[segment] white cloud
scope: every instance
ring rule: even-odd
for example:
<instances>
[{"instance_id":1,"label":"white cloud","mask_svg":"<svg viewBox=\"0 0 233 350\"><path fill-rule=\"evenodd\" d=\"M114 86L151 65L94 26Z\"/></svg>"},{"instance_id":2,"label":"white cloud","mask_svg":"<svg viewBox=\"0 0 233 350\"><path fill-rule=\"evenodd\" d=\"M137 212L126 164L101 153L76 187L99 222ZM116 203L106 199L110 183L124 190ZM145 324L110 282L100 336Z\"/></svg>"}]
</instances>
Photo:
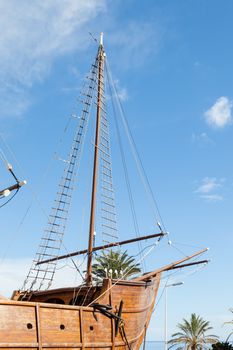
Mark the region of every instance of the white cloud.
<instances>
[{"instance_id":1,"label":"white cloud","mask_svg":"<svg viewBox=\"0 0 233 350\"><path fill-rule=\"evenodd\" d=\"M118 25L114 31L110 32L109 41L113 47L117 50L117 62L122 68L128 69L132 67L139 66L142 64L145 64L145 61L150 55L158 50L163 34L162 29L155 25L155 23L135 21L130 21L120 29Z\"/></svg>"},{"instance_id":2,"label":"white cloud","mask_svg":"<svg viewBox=\"0 0 233 350\"><path fill-rule=\"evenodd\" d=\"M45 2L38 0L33 1L25 0L20 1L20 5L17 0L0 1L0 25L3 29L1 34L0 47L0 84L1 88L0 95L0 116L12 115L18 115L24 112L29 104L29 98L24 89L29 88L36 82L41 81L45 78L49 71L53 60L59 56L75 49L85 47L84 39L81 33L89 31L85 27L87 23L105 9L105 0L51 0Z\"/></svg>"},{"instance_id":3,"label":"white cloud","mask_svg":"<svg viewBox=\"0 0 233 350\"><path fill-rule=\"evenodd\" d=\"M117 79L115 80L114 81L115 85L119 99L122 101L126 101L128 98L128 93L126 88L121 86L119 80Z\"/></svg>"},{"instance_id":4,"label":"white cloud","mask_svg":"<svg viewBox=\"0 0 233 350\"><path fill-rule=\"evenodd\" d=\"M209 193L218 188L222 186L221 183L217 182L217 180L218 179L214 178L205 177L202 181L202 183L196 191L196 192L201 193Z\"/></svg>"},{"instance_id":5,"label":"white cloud","mask_svg":"<svg viewBox=\"0 0 233 350\"><path fill-rule=\"evenodd\" d=\"M221 96L223 97L218 98L214 105L204 113L205 118L208 124L214 127L218 128L222 128L226 126L227 125L232 123L232 115L231 113L233 105L232 101L230 101L227 97Z\"/></svg>"},{"instance_id":6,"label":"white cloud","mask_svg":"<svg viewBox=\"0 0 233 350\"><path fill-rule=\"evenodd\" d=\"M207 145L212 145L214 144L213 140L209 137L207 133L203 132L199 134L197 134L193 133L192 136L192 142L194 142L200 145L209 144Z\"/></svg>"},{"instance_id":7,"label":"white cloud","mask_svg":"<svg viewBox=\"0 0 233 350\"><path fill-rule=\"evenodd\" d=\"M219 180L218 180L215 178L204 177L206 178L202 179L201 184L195 192L199 194L200 198L205 199L205 200L214 202L223 200L223 196L221 194L215 193L223 186L223 182L226 180L223 178Z\"/></svg>"},{"instance_id":8,"label":"white cloud","mask_svg":"<svg viewBox=\"0 0 233 350\"><path fill-rule=\"evenodd\" d=\"M18 289L23 286L22 285L28 271L31 263L31 259L30 259L24 258L26 259L5 259L4 262L1 262L0 267L0 280L1 278L0 294L6 297L11 297L13 291Z\"/></svg>"},{"instance_id":9,"label":"white cloud","mask_svg":"<svg viewBox=\"0 0 233 350\"><path fill-rule=\"evenodd\" d=\"M223 196L216 194L211 194L207 195L202 195L200 196L201 198L206 200L212 202L222 201L223 200Z\"/></svg>"}]
</instances>

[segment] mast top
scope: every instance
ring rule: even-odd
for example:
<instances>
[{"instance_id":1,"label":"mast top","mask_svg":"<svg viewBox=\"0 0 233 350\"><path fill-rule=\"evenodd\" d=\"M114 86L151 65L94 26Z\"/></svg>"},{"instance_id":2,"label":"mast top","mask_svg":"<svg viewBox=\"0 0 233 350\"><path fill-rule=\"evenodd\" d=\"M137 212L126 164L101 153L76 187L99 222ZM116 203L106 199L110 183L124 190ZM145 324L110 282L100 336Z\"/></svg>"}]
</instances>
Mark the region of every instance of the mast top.
<instances>
[{"instance_id":1,"label":"mast top","mask_svg":"<svg viewBox=\"0 0 233 350\"><path fill-rule=\"evenodd\" d=\"M103 32L101 32L100 35L100 43L99 41L101 47L102 45L103 47Z\"/></svg>"}]
</instances>

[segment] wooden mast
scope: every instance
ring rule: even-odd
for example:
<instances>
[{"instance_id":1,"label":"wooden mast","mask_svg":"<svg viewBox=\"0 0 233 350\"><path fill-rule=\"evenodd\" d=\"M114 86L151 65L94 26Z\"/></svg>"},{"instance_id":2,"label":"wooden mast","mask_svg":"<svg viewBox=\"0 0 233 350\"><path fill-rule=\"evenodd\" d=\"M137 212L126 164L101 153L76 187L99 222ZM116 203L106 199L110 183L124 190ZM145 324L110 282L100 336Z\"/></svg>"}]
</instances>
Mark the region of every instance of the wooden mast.
<instances>
[{"instance_id":1,"label":"wooden mast","mask_svg":"<svg viewBox=\"0 0 233 350\"><path fill-rule=\"evenodd\" d=\"M96 128L94 150L94 161L93 172L92 185L91 206L90 217L89 236L88 251L87 270L86 279L86 283L90 285L92 281L92 259L93 245L95 225L96 198L97 194L97 183L98 173L99 151L100 125L101 119L102 100L103 84L104 59L103 38L103 32L100 35L100 41L98 53L98 74L97 97L97 103L96 124Z\"/></svg>"}]
</instances>

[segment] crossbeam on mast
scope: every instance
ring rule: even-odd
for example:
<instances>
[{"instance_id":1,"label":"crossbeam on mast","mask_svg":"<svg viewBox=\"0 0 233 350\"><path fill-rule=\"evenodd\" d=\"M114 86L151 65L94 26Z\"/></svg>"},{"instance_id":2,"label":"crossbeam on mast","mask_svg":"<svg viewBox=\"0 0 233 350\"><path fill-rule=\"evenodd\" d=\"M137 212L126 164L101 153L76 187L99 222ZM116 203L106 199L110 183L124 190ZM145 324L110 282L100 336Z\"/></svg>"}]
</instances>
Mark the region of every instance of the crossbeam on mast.
<instances>
[{"instance_id":1,"label":"crossbeam on mast","mask_svg":"<svg viewBox=\"0 0 233 350\"><path fill-rule=\"evenodd\" d=\"M205 248L205 249L199 251L189 256L187 256L177 261L162 267L153 271L147 273L141 276L135 278L133 281L145 281L154 277L158 274L172 269L182 267L182 263L195 257L204 253L209 250L209 248ZM188 264L184 264L187 265L188 267ZM193 264L194 266L194 263Z\"/></svg>"},{"instance_id":2,"label":"crossbeam on mast","mask_svg":"<svg viewBox=\"0 0 233 350\"><path fill-rule=\"evenodd\" d=\"M158 237L162 237L166 235L168 233L155 233L157 234L153 234L139 237L132 239L125 240L123 241L110 243L105 245L94 247L93 246L92 252L118 246L122 246L123 245L140 241L154 238ZM45 260L36 263L39 265L50 262L60 260L71 257L79 255L85 254L89 251L86 249L84 250L82 250L74 252L69 253L69 254L58 256L54 258Z\"/></svg>"},{"instance_id":3,"label":"crossbeam on mast","mask_svg":"<svg viewBox=\"0 0 233 350\"><path fill-rule=\"evenodd\" d=\"M209 262L209 260L200 260L202 261L190 262L192 263L183 264L175 266L172 267L167 269L167 271L171 270L176 269L187 267L195 265L204 264L210 263Z\"/></svg>"}]
</instances>

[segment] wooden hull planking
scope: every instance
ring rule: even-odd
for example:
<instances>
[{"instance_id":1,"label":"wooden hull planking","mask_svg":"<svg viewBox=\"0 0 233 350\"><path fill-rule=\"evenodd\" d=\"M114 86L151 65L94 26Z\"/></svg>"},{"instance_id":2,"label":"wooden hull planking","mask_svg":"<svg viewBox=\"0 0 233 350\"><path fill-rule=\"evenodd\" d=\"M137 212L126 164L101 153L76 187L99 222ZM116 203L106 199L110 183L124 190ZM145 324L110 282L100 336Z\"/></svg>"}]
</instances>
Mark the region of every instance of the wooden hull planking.
<instances>
[{"instance_id":1,"label":"wooden hull planking","mask_svg":"<svg viewBox=\"0 0 233 350\"><path fill-rule=\"evenodd\" d=\"M123 319L125 335L121 326L116 336L115 331L115 320L106 316L91 306L77 306L54 304L32 301L0 300L0 349L12 349L17 350L21 349L54 350L89 349L104 350L113 349L122 350L128 349L127 341L132 350L138 350L142 342L151 317L160 281L160 274L159 274L148 283L142 282L126 282L122 281L115 284L110 280L105 280L98 298L93 301L102 304L110 304L114 313L118 312L121 300L123 300L123 307L121 317ZM65 293L62 288L61 292L64 297ZM53 291L49 291L50 298ZM56 297L59 290L56 290Z\"/></svg>"}]
</instances>

